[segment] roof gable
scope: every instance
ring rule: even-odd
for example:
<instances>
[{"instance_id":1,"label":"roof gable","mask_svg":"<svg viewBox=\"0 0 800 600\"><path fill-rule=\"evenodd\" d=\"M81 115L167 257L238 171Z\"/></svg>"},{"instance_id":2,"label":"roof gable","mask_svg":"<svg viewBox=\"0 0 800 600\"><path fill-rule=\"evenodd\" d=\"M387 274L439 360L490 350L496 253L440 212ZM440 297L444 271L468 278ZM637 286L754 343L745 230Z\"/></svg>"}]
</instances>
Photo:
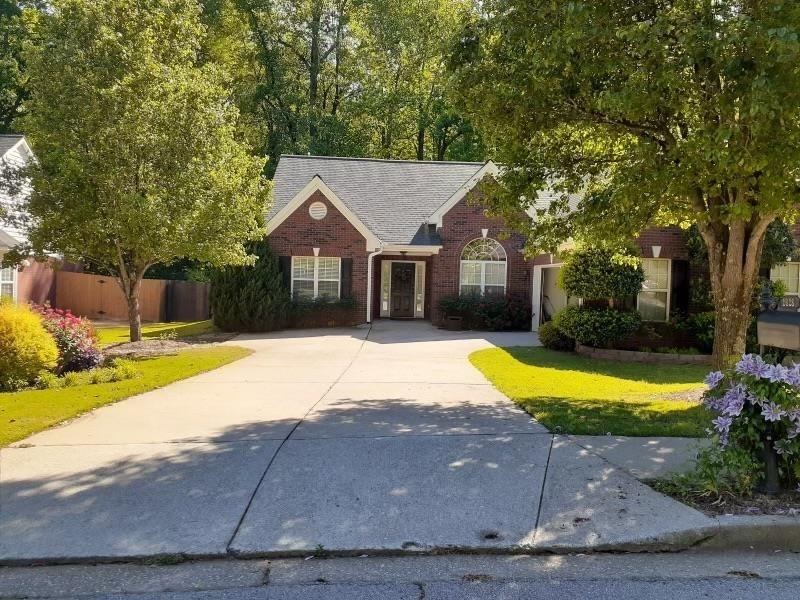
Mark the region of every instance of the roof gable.
<instances>
[{"instance_id":1,"label":"roof gable","mask_svg":"<svg viewBox=\"0 0 800 600\"><path fill-rule=\"evenodd\" d=\"M380 241L372 232L319 176L315 175L296 195L277 212L269 218L267 225L267 234L271 233L287 219L290 215L307 201L311 195L317 191L321 192L331 203L365 238L368 251L380 247Z\"/></svg>"},{"instance_id":2,"label":"roof gable","mask_svg":"<svg viewBox=\"0 0 800 600\"><path fill-rule=\"evenodd\" d=\"M421 228L438 209L485 167L484 163L408 161L284 155L280 158L274 178L273 205L268 215L270 223L280 215L293 200L297 202L298 195L317 176L352 214L383 244L407 244L418 243Z\"/></svg>"},{"instance_id":3,"label":"roof gable","mask_svg":"<svg viewBox=\"0 0 800 600\"><path fill-rule=\"evenodd\" d=\"M25 138L22 135L10 134L0 134L0 156L1 158Z\"/></svg>"}]
</instances>

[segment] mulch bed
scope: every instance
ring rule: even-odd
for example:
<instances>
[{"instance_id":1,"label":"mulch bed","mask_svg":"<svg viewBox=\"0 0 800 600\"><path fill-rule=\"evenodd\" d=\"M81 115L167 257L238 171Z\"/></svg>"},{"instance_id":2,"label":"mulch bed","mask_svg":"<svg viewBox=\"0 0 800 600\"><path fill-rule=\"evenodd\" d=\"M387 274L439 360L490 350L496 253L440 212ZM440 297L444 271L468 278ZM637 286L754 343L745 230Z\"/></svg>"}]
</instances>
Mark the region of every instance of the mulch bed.
<instances>
[{"instance_id":1,"label":"mulch bed","mask_svg":"<svg viewBox=\"0 0 800 600\"><path fill-rule=\"evenodd\" d=\"M236 334L216 332L180 339L148 339L137 342L125 342L111 345L103 348L103 352L107 359L114 358L141 358L176 354L181 351L201 347L213 346L233 338Z\"/></svg>"},{"instance_id":2,"label":"mulch bed","mask_svg":"<svg viewBox=\"0 0 800 600\"><path fill-rule=\"evenodd\" d=\"M672 494L667 488L658 490L710 516L731 515L771 515L794 516L800 517L800 492L789 492L775 496L770 496L762 494L755 494L751 497L743 497L723 496L719 498L707 498L703 496L682 494L678 495Z\"/></svg>"}]
</instances>

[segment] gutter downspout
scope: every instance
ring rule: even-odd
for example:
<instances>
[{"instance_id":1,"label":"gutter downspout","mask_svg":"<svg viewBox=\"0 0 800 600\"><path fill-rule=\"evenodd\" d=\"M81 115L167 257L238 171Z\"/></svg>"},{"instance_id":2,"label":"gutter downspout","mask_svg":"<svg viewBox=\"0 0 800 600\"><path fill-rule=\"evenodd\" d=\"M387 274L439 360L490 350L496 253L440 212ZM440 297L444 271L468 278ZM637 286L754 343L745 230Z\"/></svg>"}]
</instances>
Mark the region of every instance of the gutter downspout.
<instances>
[{"instance_id":1,"label":"gutter downspout","mask_svg":"<svg viewBox=\"0 0 800 600\"><path fill-rule=\"evenodd\" d=\"M378 249L368 255L367 284L367 317L366 319L367 323L371 323L372 319L372 305L373 271L374 257L383 253L383 243L381 242Z\"/></svg>"}]
</instances>

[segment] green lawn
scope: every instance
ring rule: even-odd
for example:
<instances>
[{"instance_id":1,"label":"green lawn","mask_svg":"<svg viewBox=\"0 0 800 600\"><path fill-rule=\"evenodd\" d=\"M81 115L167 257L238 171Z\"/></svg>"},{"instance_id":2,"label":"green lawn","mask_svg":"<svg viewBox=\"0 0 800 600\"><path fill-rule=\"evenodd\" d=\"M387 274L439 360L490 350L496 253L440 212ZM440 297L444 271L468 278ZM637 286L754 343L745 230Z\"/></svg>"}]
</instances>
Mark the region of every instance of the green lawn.
<instances>
[{"instance_id":1,"label":"green lawn","mask_svg":"<svg viewBox=\"0 0 800 600\"><path fill-rule=\"evenodd\" d=\"M673 397L681 392L702 388L702 381L709 368L704 366L682 365L661 365L593 360L575 355L538 348L521 347L483 350L471 354L470 361L505 394L514 400L550 430L569 434L652 436L679 436L702 437L712 416L700 403Z\"/></svg>"},{"instance_id":2,"label":"green lawn","mask_svg":"<svg viewBox=\"0 0 800 600\"><path fill-rule=\"evenodd\" d=\"M142 338L147 339L156 339L160 337L175 337L179 338L193 336L215 331L212 320L203 320L205 321L187 322L157 323L147 323L142 325ZM102 346L129 341L129 329L128 325L116 326L96 325L96 330L99 341Z\"/></svg>"},{"instance_id":3,"label":"green lawn","mask_svg":"<svg viewBox=\"0 0 800 600\"><path fill-rule=\"evenodd\" d=\"M137 367L141 374L138 378L118 382L76 386L67 388L0 393L0 447L104 405L216 368L239 359L251 353L248 349L236 347L213 347L182 351L175 355L136 360Z\"/></svg>"}]
</instances>

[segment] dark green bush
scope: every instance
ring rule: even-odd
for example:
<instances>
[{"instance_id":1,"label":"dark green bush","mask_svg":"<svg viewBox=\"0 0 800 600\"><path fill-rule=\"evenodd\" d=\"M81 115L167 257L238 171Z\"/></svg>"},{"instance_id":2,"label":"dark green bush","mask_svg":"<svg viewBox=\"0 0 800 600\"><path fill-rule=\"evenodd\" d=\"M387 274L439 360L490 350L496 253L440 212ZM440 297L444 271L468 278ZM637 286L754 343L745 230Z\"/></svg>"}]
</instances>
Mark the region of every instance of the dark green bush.
<instances>
[{"instance_id":1,"label":"dark green bush","mask_svg":"<svg viewBox=\"0 0 800 600\"><path fill-rule=\"evenodd\" d=\"M332 298L325 296L313 299L295 300L291 301L291 312L297 315L308 314L318 312L341 310L353 310L357 305L355 299L350 298L346 299Z\"/></svg>"},{"instance_id":2,"label":"dark green bush","mask_svg":"<svg viewBox=\"0 0 800 600\"><path fill-rule=\"evenodd\" d=\"M597 309L575 306L567 306L555 315L554 321L555 326L581 344L597 347L606 347L615 342L627 337L637 330L641 323L641 317L638 312L630 311L620 311L612 309Z\"/></svg>"},{"instance_id":3,"label":"dark green bush","mask_svg":"<svg viewBox=\"0 0 800 600\"><path fill-rule=\"evenodd\" d=\"M698 349L703 353L709 354L713 351L713 347L715 334L715 313L711 311L691 315L687 320L689 327L695 338ZM758 352L757 331L757 320L756 316L752 316L750 325L748 328L746 340L746 352Z\"/></svg>"},{"instance_id":4,"label":"dark green bush","mask_svg":"<svg viewBox=\"0 0 800 600\"><path fill-rule=\"evenodd\" d=\"M441 299L439 303L441 310L448 316L461 316L464 320L464 326L469 329L498 331L509 330L530 330L531 324L531 311L524 302L511 298L502 298L492 299L479 296L449 296Z\"/></svg>"},{"instance_id":5,"label":"dark green bush","mask_svg":"<svg viewBox=\"0 0 800 600\"><path fill-rule=\"evenodd\" d=\"M581 298L585 300L622 299L638 294L644 281L644 272L641 266L641 262L637 257L604 249L587 248L574 251L566 259L560 271L560 284L569 296Z\"/></svg>"},{"instance_id":6,"label":"dark green bush","mask_svg":"<svg viewBox=\"0 0 800 600\"><path fill-rule=\"evenodd\" d=\"M567 335L562 331L551 321L539 325L538 336L540 341L544 347L552 350L572 352L575 347L575 340Z\"/></svg>"},{"instance_id":7,"label":"dark green bush","mask_svg":"<svg viewBox=\"0 0 800 600\"><path fill-rule=\"evenodd\" d=\"M224 331L242 331L261 332L279 329L285 325L290 305L290 294L283 284L277 258L270 250L266 242L254 242L249 249L257 258L253 266L227 267L217 270L213 273L210 299L213 320L215 325Z\"/></svg>"},{"instance_id":8,"label":"dark green bush","mask_svg":"<svg viewBox=\"0 0 800 600\"><path fill-rule=\"evenodd\" d=\"M344 326L355 324L360 317L354 316L354 311L358 306L357 300L350 298L343 299L324 297L313 299L293 300L289 309L288 326L297 328L312 327Z\"/></svg>"}]
</instances>

